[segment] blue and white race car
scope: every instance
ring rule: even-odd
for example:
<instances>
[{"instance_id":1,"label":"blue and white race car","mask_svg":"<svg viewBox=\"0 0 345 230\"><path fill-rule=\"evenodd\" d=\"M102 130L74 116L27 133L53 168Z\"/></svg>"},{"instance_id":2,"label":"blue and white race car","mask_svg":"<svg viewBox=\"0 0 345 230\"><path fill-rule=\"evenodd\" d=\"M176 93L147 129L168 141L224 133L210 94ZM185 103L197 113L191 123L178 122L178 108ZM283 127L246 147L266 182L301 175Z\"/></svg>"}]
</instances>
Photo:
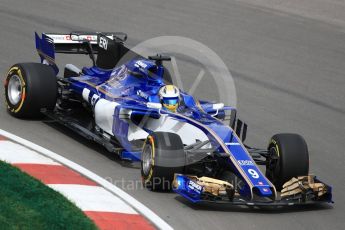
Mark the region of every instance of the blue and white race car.
<instances>
[{"instance_id":1,"label":"blue and white race car","mask_svg":"<svg viewBox=\"0 0 345 230\"><path fill-rule=\"evenodd\" d=\"M5 92L7 107L10 114L19 118L31 118L44 115L78 133L86 138L102 145L110 152L117 154L121 159L141 162L141 176L146 187L153 190L172 190L193 202L213 202L243 205L262 205L277 206L304 204L333 201L331 187L309 174L309 160L307 144L301 136L296 134L276 134L269 141L268 148L263 150L250 147L244 144L248 125L236 118L236 109L223 104L200 101L172 85L171 76L162 62L169 61L170 57L158 55L144 57L133 52L124 45L127 35L123 33L91 33L75 32L70 34L36 34L36 47L42 63L21 63L13 65L8 72L5 81ZM63 76L58 75L59 69L55 62L55 53L89 54L93 66L80 69L72 64L66 64Z\"/></svg>"}]
</instances>

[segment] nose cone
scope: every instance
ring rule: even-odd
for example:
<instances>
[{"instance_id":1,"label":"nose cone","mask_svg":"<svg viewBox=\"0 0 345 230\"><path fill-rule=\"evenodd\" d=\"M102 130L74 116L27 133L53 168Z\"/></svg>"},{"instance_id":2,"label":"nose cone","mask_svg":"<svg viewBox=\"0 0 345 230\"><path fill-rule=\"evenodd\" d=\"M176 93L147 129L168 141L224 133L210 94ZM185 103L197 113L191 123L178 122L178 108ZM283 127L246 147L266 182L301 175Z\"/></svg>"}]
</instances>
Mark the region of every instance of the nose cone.
<instances>
[{"instance_id":1,"label":"nose cone","mask_svg":"<svg viewBox=\"0 0 345 230\"><path fill-rule=\"evenodd\" d=\"M269 197L273 195L271 188L267 186L256 186L258 187L254 187L253 192L254 190L257 194L258 195L262 197Z\"/></svg>"}]
</instances>

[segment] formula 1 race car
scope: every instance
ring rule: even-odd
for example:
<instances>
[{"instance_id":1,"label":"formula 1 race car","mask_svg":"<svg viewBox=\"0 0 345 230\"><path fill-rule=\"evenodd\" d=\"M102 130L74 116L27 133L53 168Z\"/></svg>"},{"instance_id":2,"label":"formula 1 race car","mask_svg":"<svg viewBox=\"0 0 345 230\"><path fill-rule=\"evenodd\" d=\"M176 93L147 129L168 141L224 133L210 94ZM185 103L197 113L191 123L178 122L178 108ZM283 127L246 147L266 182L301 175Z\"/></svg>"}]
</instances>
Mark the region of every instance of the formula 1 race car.
<instances>
[{"instance_id":1,"label":"formula 1 race car","mask_svg":"<svg viewBox=\"0 0 345 230\"><path fill-rule=\"evenodd\" d=\"M206 101L200 101L172 85L172 77L163 62L171 60L169 56L156 55L145 57L132 51L124 45L127 35L123 33L100 33L75 32L68 34L35 34L37 50L42 63L19 63L11 67L5 80L5 92L7 107L10 114L19 118L38 117L43 115L67 127L83 136L104 146L109 152L116 153L121 159L141 162L141 173L144 185L151 190L172 190L193 202L212 202L245 205L267 205L278 206L328 202L332 202L332 194L331 187L309 174L309 160L307 144L301 136L296 134L276 134L270 140L267 149L259 149L250 147L244 144L248 125L236 117L236 108ZM58 74L59 69L55 62L55 53L88 54L93 66L80 69L72 64L65 65L63 77ZM265 170L259 169L260 164Z\"/></svg>"}]
</instances>

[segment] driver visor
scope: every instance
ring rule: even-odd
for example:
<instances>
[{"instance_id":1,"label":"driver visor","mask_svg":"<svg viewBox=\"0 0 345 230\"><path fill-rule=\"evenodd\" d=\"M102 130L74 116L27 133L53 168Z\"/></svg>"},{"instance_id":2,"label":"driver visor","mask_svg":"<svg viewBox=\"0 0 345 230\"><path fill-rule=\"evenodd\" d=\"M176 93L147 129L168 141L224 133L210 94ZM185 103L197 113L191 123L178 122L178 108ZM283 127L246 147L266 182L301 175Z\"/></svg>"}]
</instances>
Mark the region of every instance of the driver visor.
<instances>
[{"instance_id":1,"label":"driver visor","mask_svg":"<svg viewBox=\"0 0 345 230\"><path fill-rule=\"evenodd\" d=\"M163 98L163 104L170 105L174 105L178 104L178 97L173 97L175 98Z\"/></svg>"}]
</instances>

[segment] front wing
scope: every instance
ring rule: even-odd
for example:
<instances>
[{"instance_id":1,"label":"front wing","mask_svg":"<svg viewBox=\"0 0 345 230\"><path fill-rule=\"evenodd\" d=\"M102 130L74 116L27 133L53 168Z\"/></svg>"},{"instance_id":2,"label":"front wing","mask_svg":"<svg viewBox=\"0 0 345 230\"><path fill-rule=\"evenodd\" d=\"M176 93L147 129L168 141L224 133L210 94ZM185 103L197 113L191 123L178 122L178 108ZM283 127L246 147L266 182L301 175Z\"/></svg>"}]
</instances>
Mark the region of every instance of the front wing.
<instances>
[{"instance_id":1,"label":"front wing","mask_svg":"<svg viewBox=\"0 0 345 230\"><path fill-rule=\"evenodd\" d=\"M204 177L200 178L193 176L179 174L175 174L173 185L173 191L177 193L193 203L212 203L236 205L257 206L285 206L304 205L322 203L333 203L332 198L332 188L329 186L323 183L314 176L308 176L302 177L294 178L285 183L282 192L279 197L274 200L267 197L255 197L251 200L238 194L236 190L233 186L229 186L227 182L209 178L206 184ZM312 177L313 181L313 184L309 184L308 179Z\"/></svg>"}]
</instances>

